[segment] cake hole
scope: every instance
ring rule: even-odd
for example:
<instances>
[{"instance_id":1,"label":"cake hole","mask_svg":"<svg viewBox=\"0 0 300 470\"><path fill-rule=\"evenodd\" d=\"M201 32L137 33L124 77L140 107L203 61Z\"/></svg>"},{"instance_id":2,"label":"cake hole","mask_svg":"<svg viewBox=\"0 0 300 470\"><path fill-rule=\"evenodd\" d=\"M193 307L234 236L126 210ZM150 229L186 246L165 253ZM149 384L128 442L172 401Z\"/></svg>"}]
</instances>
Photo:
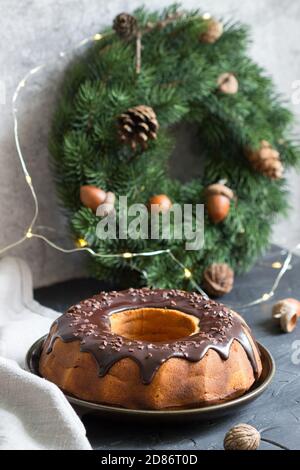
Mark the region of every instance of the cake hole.
<instances>
[{"instance_id":1,"label":"cake hole","mask_svg":"<svg viewBox=\"0 0 300 470\"><path fill-rule=\"evenodd\" d=\"M147 341L152 343L166 341L176 340L187 337L196 333L199 331L199 319L194 316L179 311L174 309L146 308L127 310L110 315L111 331L115 334L133 340Z\"/></svg>"}]
</instances>

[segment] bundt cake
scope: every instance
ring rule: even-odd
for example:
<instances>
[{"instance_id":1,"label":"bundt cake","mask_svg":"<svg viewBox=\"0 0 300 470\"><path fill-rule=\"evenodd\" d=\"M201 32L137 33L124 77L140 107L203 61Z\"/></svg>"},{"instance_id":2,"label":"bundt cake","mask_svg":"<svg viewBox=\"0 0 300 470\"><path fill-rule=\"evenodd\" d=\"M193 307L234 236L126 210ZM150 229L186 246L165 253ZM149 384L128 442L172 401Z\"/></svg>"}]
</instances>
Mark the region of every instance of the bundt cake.
<instances>
[{"instance_id":1,"label":"bundt cake","mask_svg":"<svg viewBox=\"0 0 300 470\"><path fill-rule=\"evenodd\" d=\"M228 401L245 393L260 376L262 369L259 351L248 326L238 314L221 304L205 298L199 294L175 290L151 289L145 288L122 291L104 292L73 306L55 321L43 346L40 361L40 372L42 376L58 385L65 392L81 399L99 403L136 409L156 409L196 407Z\"/></svg>"}]
</instances>

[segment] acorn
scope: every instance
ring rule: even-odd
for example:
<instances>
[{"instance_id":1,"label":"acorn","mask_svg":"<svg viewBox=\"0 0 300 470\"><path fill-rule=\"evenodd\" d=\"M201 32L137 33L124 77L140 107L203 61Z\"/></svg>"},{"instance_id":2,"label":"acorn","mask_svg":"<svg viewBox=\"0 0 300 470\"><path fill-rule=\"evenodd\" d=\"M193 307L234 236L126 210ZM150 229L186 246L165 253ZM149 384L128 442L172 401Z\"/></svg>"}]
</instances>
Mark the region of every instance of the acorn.
<instances>
[{"instance_id":1,"label":"acorn","mask_svg":"<svg viewBox=\"0 0 300 470\"><path fill-rule=\"evenodd\" d=\"M219 91L220 91L225 94L235 94L237 93L239 88L239 84L237 79L234 74L230 73L222 73L218 78L217 83Z\"/></svg>"},{"instance_id":2,"label":"acorn","mask_svg":"<svg viewBox=\"0 0 300 470\"><path fill-rule=\"evenodd\" d=\"M283 332L288 333L290 333L296 328L298 317L296 313L289 312L285 312L280 318L280 326Z\"/></svg>"},{"instance_id":3,"label":"acorn","mask_svg":"<svg viewBox=\"0 0 300 470\"><path fill-rule=\"evenodd\" d=\"M289 312L296 313L299 318L300 316L300 302L297 300L293 298L287 298L279 301L275 303L272 309L272 314L273 318L278 319L282 316L282 314Z\"/></svg>"},{"instance_id":4,"label":"acorn","mask_svg":"<svg viewBox=\"0 0 300 470\"><path fill-rule=\"evenodd\" d=\"M158 195L154 195L149 199L148 206L152 213L156 214L160 213L164 214L168 212L171 208L172 206L172 202L169 197L164 194L160 194Z\"/></svg>"},{"instance_id":5,"label":"acorn","mask_svg":"<svg viewBox=\"0 0 300 470\"><path fill-rule=\"evenodd\" d=\"M213 184L207 187L205 193L205 204L208 215L211 221L215 224L217 224L225 220L229 213L231 200L234 199L234 194L232 190L226 186L220 183L216 183L218 184Z\"/></svg>"},{"instance_id":6,"label":"acorn","mask_svg":"<svg viewBox=\"0 0 300 470\"><path fill-rule=\"evenodd\" d=\"M287 298L281 300L274 304L272 311L272 315L273 319L278 320L282 331L287 333L291 333L295 328L297 323L298 317L300 317L300 303L298 300L291 298Z\"/></svg>"},{"instance_id":7,"label":"acorn","mask_svg":"<svg viewBox=\"0 0 300 470\"><path fill-rule=\"evenodd\" d=\"M84 185L80 187L80 199L82 203L85 207L90 208L95 214L98 207L98 206L102 204L105 200L106 196L106 192L103 190L95 186L89 185Z\"/></svg>"}]
</instances>

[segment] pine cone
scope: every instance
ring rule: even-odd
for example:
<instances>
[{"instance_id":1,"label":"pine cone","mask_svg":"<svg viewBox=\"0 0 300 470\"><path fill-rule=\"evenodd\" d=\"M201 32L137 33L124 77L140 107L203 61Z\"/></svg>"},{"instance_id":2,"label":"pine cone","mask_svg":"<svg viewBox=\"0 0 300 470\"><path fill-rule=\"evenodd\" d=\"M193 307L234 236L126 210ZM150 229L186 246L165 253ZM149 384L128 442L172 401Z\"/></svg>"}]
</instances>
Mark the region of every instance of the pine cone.
<instances>
[{"instance_id":1,"label":"pine cone","mask_svg":"<svg viewBox=\"0 0 300 470\"><path fill-rule=\"evenodd\" d=\"M220 22L214 19L210 19L208 22L207 26L207 30L200 36L200 41L205 43L212 44L214 43L222 36L223 32L223 24Z\"/></svg>"},{"instance_id":2,"label":"pine cone","mask_svg":"<svg viewBox=\"0 0 300 470\"><path fill-rule=\"evenodd\" d=\"M280 160L280 156L279 152L275 149L273 149L270 143L266 141L262 141L260 147L257 151L251 151L247 153L247 157L250 162L252 166L256 171L261 173L265 176L271 179L281 179L283 174L283 166Z\"/></svg>"},{"instance_id":3,"label":"pine cone","mask_svg":"<svg viewBox=\"0 0 300 470\"><path fill-rule=\"evenodd\" d=\"M224 440L224 450L240 450L244 451L249 450L255 450L259 448L261 438L260 434L254 427L247 424L239 424L230 429L226 434Z\"/></svg>"},{"instance_id":4,"label":"pine cone","mask_svg":"<svg viewBox=\"0 0 300 470\"><path fill-rule=\"evenodd\" d=\"M136 34L137 30L137 22L135 17L129 14L125 13L120 13L122 14L117 15L114 20L113 23L113 28L118 36L122 39L125 40L130 40Z\"/></svg>"},{"instance_id":5,"label":"pine cone","mask_svg":"<svg viewBox=\"0 0 300 470\"><path fill-rule=\"evenodd\" d=\"M232 269L225 263L213 263L204 271L203 280L203 288L210 296L218 297L230 292L232 290L234 281L234 273Z\"/></svg>"},{"instance_id":6,"label":"pine cone","mask_svg":"<svg viewBox=\"0 0 300 470\"><path fill-rule=\"evenodd\" d=\"M156 133L159 127L155 112L151 107L144 105L140 105L129 109L124 113L119 116L118 121L120 139L125 143L129 143L132 149L135 149L139 143L143 149L147 149L147 144L150 139L154 139L158 138Z\"/></svg>"}]
</instances>

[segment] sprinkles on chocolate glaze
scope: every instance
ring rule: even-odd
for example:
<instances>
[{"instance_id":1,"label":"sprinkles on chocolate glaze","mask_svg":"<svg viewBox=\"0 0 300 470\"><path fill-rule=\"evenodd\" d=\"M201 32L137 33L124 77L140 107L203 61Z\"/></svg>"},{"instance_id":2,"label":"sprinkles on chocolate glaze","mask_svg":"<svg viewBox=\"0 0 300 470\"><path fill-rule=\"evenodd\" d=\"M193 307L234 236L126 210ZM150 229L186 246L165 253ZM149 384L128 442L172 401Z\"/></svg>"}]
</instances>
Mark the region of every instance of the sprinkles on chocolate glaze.
<instances>
[{"instance_id":1,"label":"sprinkles on chocolate glaze","mask_svg":"<svg viewBox=\"0 0 300 470\"><path fill-rule=\"evenodd\" d=\"M131 358L139 365L143 383L149 384L160 366L167 360L171 358L181 358L194 362L200 361L209 349L215 350L224 360L228 359L232 342L236 340L242 345L252 366L255 376L258 376L258 368L253 349L245 330L251 335L250 329L244 321L227 307L212 300L208 300L199 294L176 290L151 289L147 288L139 289L131 289L124 291L103 292L72 307L54 322L57 326L56 331L52 334L47 353L51 353L54 342L58 338L65 342L80 341L80 351L92 353L99 367L99 375L104 376L111 367L122 358ZM175 309L199 318L200 331L190 336L178 340L158 342L154 344L148 341L132 340L112 333L109 316L118 312L139 308L158 308Z\"/></svg>"}]
</instances>

